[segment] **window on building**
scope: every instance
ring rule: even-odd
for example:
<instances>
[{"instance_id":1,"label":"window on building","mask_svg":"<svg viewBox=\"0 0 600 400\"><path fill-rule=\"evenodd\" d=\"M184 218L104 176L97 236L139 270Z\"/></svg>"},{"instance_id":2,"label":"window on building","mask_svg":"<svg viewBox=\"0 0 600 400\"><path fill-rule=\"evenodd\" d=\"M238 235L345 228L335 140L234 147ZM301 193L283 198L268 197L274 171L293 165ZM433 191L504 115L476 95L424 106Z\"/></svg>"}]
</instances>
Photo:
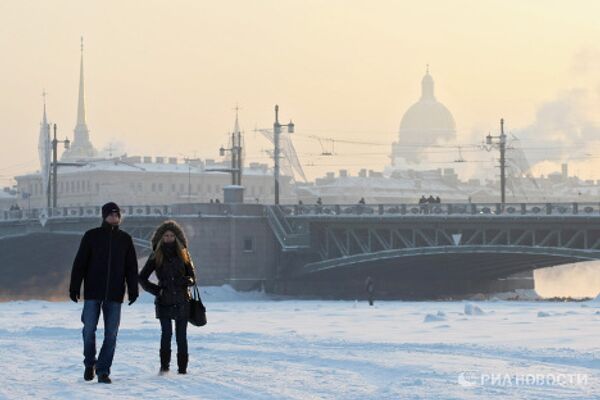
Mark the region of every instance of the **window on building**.
<instances>
[{"instance_id":1,"label":"window on building","mask_svg":"<svg viewBox=\"0 0 600 400\"><path fill-rule=\"evenodd\" d=\"M151 191L154 192L156 191L156 184L154 183L152 183L151 187Z\"/></svg>"},{"instance_id":2,"label":"window on building","mask_svg":"<svg viewBox=\"0 0 600 400\"><path fill-rule=\"evenodd\" d=\"M246 252L253 252L254 250L254 241L252 237L245 237L243 241L243 251Z\"/></svg>"},{"instance_id":3,"label":"window on building","mask_svg":"<svg viewBox=\"0 0 600 400\"><path fill-rule=\"evenodd\" d=\"M161 192L163 191L163 185L164 184L160 183L158 185L158 191Z\"/></svg>"},{"instance_id":4,"label":"window on building","mask_svg":"<svg viewBox=\"0 0 600 400\"><path fill-rule=\"evenodd\" d=\"M207 193L211 193L212 191L212 186L211 184L207 184Z\"/></svg>"},{"instance_id":5,"label":"window on building","mask_svg":"<svg viewBox=\"0 0 600 400\"><path fill-rule=\"evenodd\" d=\"M173 182L171 185L171 191L174 192L176 191L176 186Z\"/></svg>"},{"instance_id":6,"label":"window on building","mask_svg":"<svg viewBox=\"0 0 600 400\"><path fill-rule=\"evenodd\" d=\"M181 193L185 192L184 184L182 182L179 186L179 190Z\"/></svg>"},{"instance_id":7,"label":"window on building","mask_svg":"<svg viewBox=\"0 0 600 400\"><path fill-rule=\"evenodd\" d=\"M141 182L138 182L137 185L138 191L141 191L139 192L143 191L143 186Z\"/></svg>"}]
</instances>

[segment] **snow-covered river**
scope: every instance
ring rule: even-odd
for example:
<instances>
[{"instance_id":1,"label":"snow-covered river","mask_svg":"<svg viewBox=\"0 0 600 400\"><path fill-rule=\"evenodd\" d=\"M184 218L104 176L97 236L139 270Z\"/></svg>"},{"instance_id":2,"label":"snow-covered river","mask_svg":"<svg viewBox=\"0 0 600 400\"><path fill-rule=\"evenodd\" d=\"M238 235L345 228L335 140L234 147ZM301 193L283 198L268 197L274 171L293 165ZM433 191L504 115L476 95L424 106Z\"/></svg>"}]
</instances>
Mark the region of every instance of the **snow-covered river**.
<instances>
[{"instance_id":1,"label":"snow-covered river","mask_svg":"<svg viewBox=\"0 0 600 400\"><path fill-rule=\"evenodd\" d=\"M528 399L600 399L600 302L566 303L490 301L474 302L377 302L373 308L364 302L271 299L259 294L237 295L225 288L205 290L204 298L208 311L209 324L201 328L189 326L190 359L189 374L182 377L173 372L166 376L157 376L160 331L150 298L146 296L132 306L124 305L116 354L112 370L112 386L83 381L80 304L27 301L0 303L0 398L13 399L282 399L470 399L495 398ZM97 339L102 340L102 327L100 323Z\"/></svg>"}]
</instances>

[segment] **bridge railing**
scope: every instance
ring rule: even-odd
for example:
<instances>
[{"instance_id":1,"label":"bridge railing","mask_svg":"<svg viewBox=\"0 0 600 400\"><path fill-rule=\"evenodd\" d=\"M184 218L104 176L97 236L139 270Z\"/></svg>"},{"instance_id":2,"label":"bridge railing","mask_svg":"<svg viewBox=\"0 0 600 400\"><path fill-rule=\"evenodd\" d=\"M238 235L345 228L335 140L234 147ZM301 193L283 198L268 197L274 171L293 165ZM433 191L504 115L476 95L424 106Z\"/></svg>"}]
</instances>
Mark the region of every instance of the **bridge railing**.
<instances>
[{"instance_id":1,"label":"bridge railing","mask_svg":"<svg viewBox=\"0 0 600 400\"><path fill-rule=\"evenodd\" d=\"M565 216L580 215L585 216L600 215L600 203L507 203L503 205L499 203L438 203L434 204L366 204L306 205L279 205L280 211L283 215L292 217L363 216L451 216L542 216L546 215L559 216Z\"/></svg>"},{"instance_id":2,"label":"bridge railing","mask_svg":"<svg viewBox=\"0 0 600 400\"><path fill-rule=\"evenodd\" d=\"M70 207L31 209L25 209L4 211L0 213L0 220L8 221L31 220L58 218L101 218L101 207L97 206L78 206L76 207ZM135 206L121 206L121 213L123 217L164 216L168 216L172 215L172 207L165 205L156 205L152 206L144 205L139 205Z\"/></svg>"},{"instance_id":3,"label":"bridge railing","mask_svg":"<svg viewBox=\"0 0 600 400\"><path fill-rule=\"evenodd\" d=\"M571 216L575 215L586 216L600 215L600 203L507 203L503 205L499 203L457 203L413 204L357 204L313 205L277 205L275 212L282 222L286 231L291 230L285 217L317 217L340 216L466 216L470 215L483 216ZM78 206L74 207L9 210L0 212L0 221L35 220L57 218L92 218L101 216L101 206ZM177 206L165 205L133 205L121 207L123 216L128 217L161 216L171 216L179 213ZM297 230L292 226L291 231Z\"/></svg>"}]
</instances>

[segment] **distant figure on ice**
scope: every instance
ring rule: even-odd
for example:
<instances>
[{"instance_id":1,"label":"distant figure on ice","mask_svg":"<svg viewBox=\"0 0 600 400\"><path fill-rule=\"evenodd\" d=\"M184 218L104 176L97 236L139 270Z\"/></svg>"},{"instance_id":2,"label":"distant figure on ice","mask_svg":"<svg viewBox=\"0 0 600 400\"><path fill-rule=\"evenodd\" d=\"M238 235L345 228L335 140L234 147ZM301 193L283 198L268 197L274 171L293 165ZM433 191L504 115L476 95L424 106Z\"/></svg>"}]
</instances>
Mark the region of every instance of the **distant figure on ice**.
<instances>
[{"instance_id":1,"label":"distant figure on ice","mask_svg":"<svg viewBox=\"0 0 600 400\"><path fill-rule=\"evenodd\" d=\"M441 202L441 200L439 196L436 196L435 201L436 204L440 204Z\"/></svg>"},{"instance_id":2,"label":"distant figure on ice","mask_svg":"<svg viewBox=\"0 0 600 400\"><path fill-rule=\"evenodd\" d=\"M195 271L190 255L187 249L188 243L183 230L175 221L169 220L162 223L154 233L151 241L153 250L139 276L140 285L147 291L155 296L155 313L161 324L160 363L160 375L165 374L169 369L171 355L172 325L175 320L175 332L177 347L178 374L186 374L188 362L187 328L191 297L189 287L195 285ZM151 283L148 278L154 272L158 280L158 284Z\"/></svg>"},{"instance_id":3,"label":"distant figure on ice","mask_svg":"<svg viewBox=\"0 0 600 400\"><path fill-rule=\"evenodd\" d=\"M374 295L375 283L372 277L368 276L365 282L365 288L367 292L369 304L371 306L375 305L374 304Z\"/></svg>"},{"instance_id":4,"label":"distant figure on ice","mask_svg":"<svg viewBox=\"0 0 600 400\"><path fill-rule=\"evenodd\" d=\"M358 203L359 204L361 205L365 205L366 203L364 197L361 197L361 198Z\"/></svg>"},{"instance_id":5,"label":"distant figure on ice","mask_svg":"<svg viewBox=\"0 0 600 400\"><path fill-rule=\"evenodd\" d=\"M323 204L321 197L318 197L317 201L316 202L317 205L320 206Z\"/></svg>"},{"instance_id":6,"label":"distant figure on ice","mask_svg":"<svg viewBox=\"0 0 600 400\"><path fill-rule=\"evenodd\" d=\"M102 226L88 231L84 234L73 264L70 283L69 294L72 301L77 303L80 298L80 286L84 283L84 303L81 319L83 323L84 361L84 380L91 381L97 373L99 383L111 383L109 376L114 355L124 293L127 285L129 305L133 304L138 296L138 267L136 253L131 236L119 228L121 213L116 203L108 202L102 208ZM96 331L101 311L104 319L104 340L98 357L96 360Z\"/></svg>"}]
</instances>

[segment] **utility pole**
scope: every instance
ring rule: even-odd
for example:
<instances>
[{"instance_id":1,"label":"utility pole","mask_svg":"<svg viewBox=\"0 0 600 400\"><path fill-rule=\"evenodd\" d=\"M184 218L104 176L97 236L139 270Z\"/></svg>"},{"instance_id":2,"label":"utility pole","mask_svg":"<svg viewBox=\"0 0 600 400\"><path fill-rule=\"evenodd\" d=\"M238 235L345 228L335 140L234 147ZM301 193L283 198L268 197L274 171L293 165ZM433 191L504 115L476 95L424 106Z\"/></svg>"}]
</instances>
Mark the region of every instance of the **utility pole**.
<instances>
[{"instance_id":1,"label":"utility pole","mask_svg":"<svg viewBox=\"0 0 600 400\"><path fill-rule=\"evenodd\" d=\"M58 143L57 136L57 127L54 123L53 130L54 132L52 144L53 158L52 164L53 168L52 177L53 199L53 208L57 208L57 172L58 168L57 159L57 147Z\"/></svg>"},{"instance_id":2,"label":"utility pole","mask_svg":"<svg viewBox=\"0 0 600 400\"><path fill-rule=\"evenodd\" d=\"M279 188L280 166L280 155L281 151L280 146L280 140L281 128L285 125L288 129L288 133L294 133L294 125L292 121L287 124L283 125L279 123L278 115L279 109L278 105L275 105L275 121L273 126L273 130L274 136L273 135L274 149L274 200L275 204L279 204Z\"/></svg>"},{"instance_id":3,"label":"utility pole","mask_svg":"<svg viewBox=\"0 0 600 400\"><path fill-rule=\"evenodd\" d=\"M52 168L48 168L48 175L47 194L47 209L51 209L51 190ZM48 139L49 139L50 125L51 124L47 124Z\"/></svg>"},{"instance_id":4,"label":"utility pole","mask_svg":"<svg viewBox=\"0 0 600 400\"><path fill-rule=\"evenodd\" d=\"M57 189L58 185L57 178L58 165L78 165L80 164L68 163L58 163L57 158L57 153L58 143L64 143L64 148L68 150L70 147L70 142L68 138L64 140L57 140L57 126L55 123L53 126L52 155L52 200L52 207L57 209Z\"/></svg>"},{"instance_id":5,"label":"utility pole","mask_svg":"<svg viewBox=\"0 0 600 400\"><path fill-rule=\"evenodd\" d=\"M241 186L242 182L241 175L242 177L242 157L241 134L240 132L233 132L231 135L231 148L227 148L221 147L219 151L220 156L224 156L226 152L231 152L231 167L228 169L217 168L219 169L212 168L211 171L221 171L230 172L231 176L231 184Z\"/></svg>"},{"instance_id":6,"label":"utility pole","mask_svg":"<svg viewBox=\"0 0 600 400\"><path fill-rule=\"evenodd\" d=\"M506 150L506 136L504 132L504 120L502 117L501 122L500 146L500 158L501 180L501 202L504 206L505 203L506 185L506 160L505 156Z\"/></svg>"},{"instance_id":7,"label":"utility pole","mask_svg":"<svg viewBox=\"0 0 600 400\"><path fill-rule=\"evenodd\" d=\"M237 142L235 148L236 148L236 152L237 176L237 182L234 184L241 186L242 184L243 161L242 156L242 145L241 132L238 130L239 131L234 133L237 138Z\"/></svg>"},{"instance_id":8,"label":"utility pole","mask_svg":"<svg viewBox=\"0 0 600 400\"><path fill-rule=\"evenodd\" d=\"M498 148L500 152L500 172L501 200L501 204L504 205L506 200L505 196L506 188L506 135L504 132L504 120L503 117L500 121L501 125L500 135L493 136L489 133L486 137L486 145L485 149L489 151L493 148Z\"/></svg>"},{"instance_id":9,"label":"utility pole","mask_svg":"<svg viewBox=\"0 0 600 400\"><path fill-rule=\"evenodd\" d=\"M231 173L232 181L232 185L238 185L238 172L240 172L236 169L238 168L237 157L236 134L237 133L233 132L231 134L231 141L232 145L231 154L231 161L232 175Z\"/></svg>"}]
</instances>

